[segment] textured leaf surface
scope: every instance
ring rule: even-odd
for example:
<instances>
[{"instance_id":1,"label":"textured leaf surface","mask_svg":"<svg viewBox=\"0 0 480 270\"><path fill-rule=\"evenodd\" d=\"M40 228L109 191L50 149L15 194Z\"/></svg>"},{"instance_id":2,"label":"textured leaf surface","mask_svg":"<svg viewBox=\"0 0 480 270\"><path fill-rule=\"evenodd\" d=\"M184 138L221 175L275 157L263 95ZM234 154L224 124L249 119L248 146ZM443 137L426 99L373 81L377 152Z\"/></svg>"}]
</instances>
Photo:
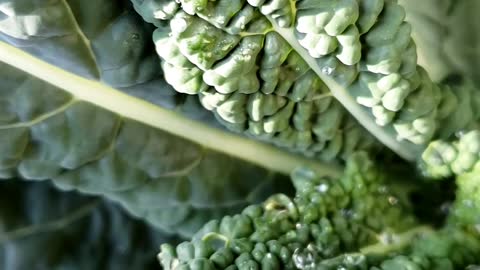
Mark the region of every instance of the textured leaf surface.
<instances>
[{"instance_id":1,"label":"textured leaf surface","mask_svg":"<svg viewBox=\"0 0 480 270\"><path fill-rule=\"evenodd\" d=\"M107 269L158 269L155 265L155 249L163 242L176 241L172 238L168 237L125 214L120 207L92 197L85 197L73 192L62 193L52 187L50 183L31 183L16 180L0 182L0 263L1 270L32 270L49 269L53 270L82 269L100 270Z\"/></svg>"},{"instance_id":2,"label":"textured leaf surface","mask_svg":"<svg viewBox=\"0 0 480 270\"><path fill-rule=\"evenodd\" d=\"M478 161L475 167L472 171L458 176L456 181L458 189L457 190L457 198L454 206L452 212L452 219L456 222L460 222L464 224L472 224L476 225L480 224L480 166Z\"/></svg>"},{"instance_id":3,"label":"textured leaf surface","mask_svg":"<svg viewBox=\"0 0 480 270\"><path fill-rule=\"evenodd\" d=\"M183 206L184 211L178 211L182 216L178 222L188 219L192 207L233 206L243 202L257 187L261 190L262 184L253 179L264 179L266 184L270 179L268 172L245 165L236 164L235 160L223 155L209 152L200 146L131 120L77 99L65 92L3 64L1 73L3 85L2 90L2 122L0 128L2 178L21 177L34 180L42 180L53 179L56 184L66 189L75 188L85 192L102 195L107 195L123 202L128 209L141 208L135 214L156 217L151 211ZM236 171L234 165L244 169Z\"/></svg>"},{"instance_id":4,"label":"textured leaf surface","mask_svg":"<svg viewBox=\"0 0 480 270\"><path fill-rule=\"evenodd\" d=\"M270 181L277 176L265 170L220 153L207 150L201 144L194 144L166 133L92 105L45 83L22 74L6 66L2 66L2 79L5 83L2 89L1 108L1 173L3 179L18 176L34 180L54 179L56 184L66 189L76 188L84 192L106 195L120 202L135 215L148 218L151 223L167 230L187 234L212 216L219 216L238 208L250 201L254 201L269 193ZM157 57L152 57L153 45L150 41L151 29L134 16L128 6L114 1L104 1L85 6L79 1L9 1L2 3L2 10L6 15L2 17L4 40L62 68L120 87L124 92L197 118L204 118L193 99L183 97L171 89L160 76L161 72ZM84 85L82 93L93 91ZM102 102L106 104L111 97L104 97ZM128 105L122 110L128 112ZM196 133L190 130L192 136Z\"/></svg>"},{"instance_id":5,"label":"textured leaf surface","mask_svg":"<svg viewBox=\"0 0 480 270\"><path fill-rule=\"evenodd\" d=\"M273 180L280 178L274 171L288 172L299 164L310 163L324 173L335 173L335 166L327 167L300 157L290 155L266 145L228 134L221 130L207 127L171 112L91 81L67 73L13 49L3 51L17 63L22 58L27 62L31 72L50 75L66 88L60 89L3 64L2 69L0 140L0 166L1 178L20 177L33 180L43 180L52 179L56 185L65 189L76 189L86 193L104 195L119 202L135 215L147 218L150 222L163 229L187 235L199 225L214 216L219 216L243 206L248 203L262 199L274 189ZM71 78L79 82L68 82Z\"/></svg>"},{"instance_id":6,"label":"textured leaf surface","mask_svg":"<svg viewBox=\"0 0 480 270\"><path fill-rule=\"evenodd\" d=\"M148 21L155 23L159 27L154 36L158 53L163 60L163 68L168 82L179 92L199 95L204 107L215 112L220 121L228 127L301 153L323 159L331 159L337 156L347 157L355 149L370 148L372 143L362 144L368 138L354 118L384 144L405 158L414 160L433 138L449 138L454 132L469 127L464 124L477 121L476 103L479 93L470 89L464 96L461 90L434 83L428 73L417 64L417 49L411 36L413 27L407 22L405 9L394 0L356 0L334 1L305 0L243 1L182 1L164 0L160 1L133 1L137 11ZM440 126L447 122L454 130L442 131ZM435 10L444 11L445 5L442 1ZM457 118L467 119L462 123L454 122ZM449 68L434 74L450 72ZM438 31L434 30L434 37L438 37Z\"/></svg>"},{"instance_id":7,"label":"textured leaf surface","mask_svg":"<svg viewBox=\"0 0 480 270\"><path fill-rule=\"evenodd\" d=\"M21 0L23 1L3 1L0 5L0 39L50 63L90 79L99 80L125 92L163 107L179 111L192 118L204 121L211 124L216 122L207 112L203 112L198 101L174 91L165 81L151 39L152 27L145 23L133 10L129 2L109 0L92 2L86 6L83 1L74 0L36 1Z\"/></svg>"},{"instance_id":8,"label":"textured leaf surface","mask_svg":"<svg viewBox=\"0 0 480 270\"><path fill-rule=\"evenodd\" d=\"M297 170L291 176L296 189L296 196L292 198L282 194L274 195L262 204L249 206L239 214L208 222L187 242L174 246L167 244L162 245L158 258L164 269L172 270L181 269L312 269L389 270L412 269L418 270L455 269L463 269L470 264L480 262L480 237L478 229L449 225L437 230L430 228L428 224L421 224L414 214L419 206L412 198L408 181L411 174L400 176L378 167L363 153L356 153L350 157L344 175L339 179L321 179L309 170ZM395 184L395 178L401 181Z\"/></svg>"},{"instance_id":9,"label":"textured leaf surface","mask_svg":"<svg viewBox=\"0 0 480 270\"><path fill-rule=\"evenodd\" d=\"M159 74L158 65L158 60L152 57L152 49L149 26L142 22L129 7L126 1L97 1L87 5L82 1L76 0L46 0L34 1L22 0L20 1L3 1L0 5L0 36L2 40L21 48L44 60L68 70L90 78L100 79L116 87L125 87L145 82L150 80Z\"/></svg>"}]
</instances>

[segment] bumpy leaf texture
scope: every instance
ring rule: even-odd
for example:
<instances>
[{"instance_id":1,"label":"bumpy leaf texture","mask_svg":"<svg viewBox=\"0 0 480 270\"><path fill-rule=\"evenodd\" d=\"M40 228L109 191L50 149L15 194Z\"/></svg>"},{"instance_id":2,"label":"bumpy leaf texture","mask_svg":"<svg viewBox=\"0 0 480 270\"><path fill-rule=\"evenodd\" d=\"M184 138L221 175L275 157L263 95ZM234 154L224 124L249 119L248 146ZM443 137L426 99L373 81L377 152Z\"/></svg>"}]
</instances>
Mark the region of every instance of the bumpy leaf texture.
<instances>
[{"instance_id":1,"label":"bumpy leaf texture","mask_svg":"<svg viewBox=\"0 0 480 270\"><path fill-rule=\"evenodd\" d=\"M281 177L261 167L218 152L209 150L200 143L193 143L163 131L113 113L84 101L56 87L2 64L0 94L0 178L19 177L38 180L51 179L64 189L75 189L92 194L104 195L121 203L133 214L146 218L153 224L168 231L188 235L205 221L239 209L270 194L275 188L271 181ZM128 1L102 1L87 5L79 1L3 1L0 5L0 34L2 40L19 47L35 56L76 74L109 84L126 93L179 112L188 117L211 122L195 99L176 92L164 81L159 61L151 41L152 27L143 22L132 10Z\"/></svg>"},{"instance_id":2,"label":"bumpy leaf texture","mask_svg":"<svg viewBox=\"0 0 480 270\"><path fill-rule=\"evenodd\" d=\"M100 1L92 5L87 5L82 1L73 0L37 1L23 0L19 1L3 1L0 5L0 11L2 15L0 22L1 39L25 50L49 62L75 73L91 78L100 79L116 87L126 87L148 81L159 74L158 65L158 60L152 57L148 26L140 19L121 1ZM118 41L122 46L115 46Z\"/></svg>"},{"instance_id":3,"label":"bumpy leaf texture","mask_svg":"<svg viewBox=\"0 0 480 270\"><path fill-rule=\"evenodd\" d=\"M456 182L458 187L456 192L457 198L455 205L453 207L451 216L454 222L459 222L465 224L480 224L480 167L478 164L473 171L458 176Z\"/></svg>"},{"instance_id":4,"label":"bumpy leaf texture","mask_svg":"<svg viewBox=\"0 0 480 270\"><path fill-rule=\"evenodd\" d=\"M0 108L0 178L6 179L18 177L33 180L53 180L56 185L65 189L76 189L86 193L102 195L119 202L135 215L146 218L152 223L165 230L187 234L197 226L211 218L242 207L251 200L255 201L270 193L271 181L277 177L275 173L221 153L209 150L200 145L119 115L78 99L64 91L2 63L1 69Z\"/></svg>"},{"instance_id":5,"label":"bumpy leaf texture","mask_svg":"<svg viewBox=\"0 0 480 270\"><path fill-rule=\"evenodd\" d=\"M417 269L421 270L444 269L461 269L480 260L480 236L476 230L450 225L436 231L424 226L415 218L413 209L417 206L410 201L407 179L403 179L395 189L390 175L373 164L366 154L353 154L347 164L344 176L339 179L323 179L308 170L298 170L291 176L297 191L294 199L282 194L275 195L260 205L249 206L240 214L211 221L195 234L190 241L175 246L164 244L158 258L165 269L305 269L336 270L340 269L377 270Z\"/></svg>"},{"instance_id":6,"label":"bumpy leaf texture","mask_svg":"<svg viewBox=\"0 0 480 270\"><path fill-rule=\"evenodd\" d=\"M426 68L431 76L438 80L448 79L452 74L466 77L475 83L468 87L478 89L478 82L479 76L477 67L479 62L478 48L480 44L477 30L480 26L479 17L472 14L480 7L478 1L465 0L459 1L444 0L440 1L425 1L401 0L400 2L407 9L407 19L413 26L413 37L416 41L420 64ZM479 133L479 122L477 121L467 128L459 130L453 138L434 141L427 147L422 156L421 165L426 175L440 178L467 173L471 174L479 160L478 156L480 140ZM463 121L465 114L470 114L465 109L461 117L455 117L454 121ZM474 188L474 180L469 188ZM465 106L460 104L459 108Z\"/></svg>"},{"instance_id":7,"label":"bumpy leaf texture","mask_svg":"<svg viewBox=\"0 0 480 270\"><path fill-rule=\"evenodd\" d=\"M417 49L411 36L413 27L406 21L406 10L394 0L360 0L326 1L317 0L231 1L183 1L163 0L159 1L132 1L140 14L158 27L154 35L154 39L167 81L179 92L198 95L204 107L212 111L223 124L230 128L303 154L329 160L338 156L347 157L355 150L372 148L379 144L360 127L356 120L382 142L407 159L416 159L433 138L447 139L460 130L469 130L479 117L480 93L467 83L436 84L422 67L417 65Z\"/></svg>"},{"instance_id":8,"label":"bumpy leaf texture","mask_svg":"<svg viewBox=\"0 0 480 270\"><path fill-rule=\"evenodd\" d=\"M32 270L49 269L53 270L82 269L158 269L155 265L154 252L160 243L174 241L174 238L168 237L125 214L120 207L97 198L82 196L74 192L61 192L53 188L51 184L30 182L23 182L19 180L0 182L0 202L2 206L0 210L0 268L6 270Z\"/></svg>"},{"instance_id":9,"label":"bumpy leaf texture","mask_svg":"<svg viewBox=\"0 0 480 270\"><path fill-rule=\"evenodd\" d=\"M190 98L175 91L165 83L158 58L154 57L155 53L151 39L152 27L145 23L135 12L128 1L118 1L110 0L100 1L87 5L82 1L73 0L37 1L21 0L23 1L1 1L0 6L0 40L20 48L45 61L74 73L90 79L99 80L125 92L161 106L183 112L190 117L212 123L214 122L209 115L201 111L197 100Z\"/></svg>"}]
</instances>

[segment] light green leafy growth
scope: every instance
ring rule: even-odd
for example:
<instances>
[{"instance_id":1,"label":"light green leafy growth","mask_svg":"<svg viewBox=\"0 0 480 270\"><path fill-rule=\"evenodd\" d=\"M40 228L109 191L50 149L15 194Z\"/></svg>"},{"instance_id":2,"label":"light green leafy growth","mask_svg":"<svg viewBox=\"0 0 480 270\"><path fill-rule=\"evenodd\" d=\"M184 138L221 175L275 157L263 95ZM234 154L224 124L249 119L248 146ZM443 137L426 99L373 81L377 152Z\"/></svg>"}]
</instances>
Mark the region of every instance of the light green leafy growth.
<instances>
[{"instance_id":1,"label":"light green leafy growth","mask_svg":"<svg viewBox=\"0 0 480 270\"><path fill-rule=\"evenodd\" d=\"M476 225L480 224L480 167L478 164L473 171L458 176L456 181L457 185L456 197L456 201L453 207L451 216L454 222L459 222L465 224L471 224Z\"/></svg>"},{"instance_id":2,"label":"light green leafy growth","mask_svg":"<svg viewBox=\"0 0 480 270\"><path fill-rule=\"evenodd\" d=\"M480 262L480 236L478 231L451 226L436 231L417 222L409 201L408 182L393 187L391 181L388 189L386 179L387 175L372 163L365 154L359 153L351 156L343 177L339 179L321 179L308 170L298 170L291 177L297 191L296 196L292 199L283 194L275 195L260 205L249 206L240 214L209 222L192 237L191 241L182 243L175 247L168 244L162 245L158 258L164 269L203 269L309 269L332 270L344 269L359 270L399 270L462 269L470 264Z\"/></svg>"},{"instance_id":3,"label":"light green leafy growth","mask_svg":"<svg viewBox=\"0 0 480 270\"><path fill-rule=\"evenodd\" d=\"M451 176L454 174L459 175L473 171L475 168L480 167L480 130L476 129L463 134L459 134L459 139L450 142L446 141L436 141L432 142L422 155L422 159L420 165L426 174L438 178Z\"/></svg>"},{"instance_id":4,"label":"light green leafy growth","mask_svg":"<svg viewBox=\"0 0 480 270\"><path fill-rule=\"evenodd\" d=\"M472 89L465 95L459 90L433 83L427 73L417 65L416 47L411 37L411 26L405 20L405 9L392 0L379 0L323 1L313 0L293 1L289 0L263 1L180 1L175 4L165 0L156 6L149 1L134 2L143 16L170 22L158 23L159 28L154 35L158 53L163 60L163 68L168 82L179 92L198 95L206 108L214 111L218 119L230 128L304 154L330 160L339 155L346 157L354 150L370 147L371 143L362 143L365 133L342 109L342 105L377 138L406 158L415 159L433 137L447 138L467 126L451 120L461 117L470 124L479 116L470 112L477 106L467 97L479 95ZM150 16L170 4L174 6L168 16ZM439 123L449 123L453 129L439 129Z\"/></svg>"},{"instance_id":5,"label":"light green leafy growth","mask_svg":"<svg viewBox=\"0 0 480 270\"><path fill-rule=\"evenodd\" d=\"M38 270L42 269L57 270L96 269L157 269L154 253L159 244L166 241L175 242L174 238L168 237L125 214L120 207L96 198L82 196L73 192L62 193L46 183L21 182L20 180L0 181L0 260L0 265L2 270Z\"/></svg>"},{"instance_id":6,"label":"light green leafy growth","mask_svg":"<svg viewBox=\"0 0 480 270\"><path fill-rule=\"evenodd\" d=\"M405 270L409 269L428 270L441 270L470 269L474 263L479 263L480 261L478 254L480 254L480 236L478 231L470 231L454 227L447 227L445 228L425 235L416 239L399 255L394 253L389 256L392 258L384 259L373 258L371 265L377 265L369 268L355 268L358 269L383 270Z\"/></svg>"}]
</instances>

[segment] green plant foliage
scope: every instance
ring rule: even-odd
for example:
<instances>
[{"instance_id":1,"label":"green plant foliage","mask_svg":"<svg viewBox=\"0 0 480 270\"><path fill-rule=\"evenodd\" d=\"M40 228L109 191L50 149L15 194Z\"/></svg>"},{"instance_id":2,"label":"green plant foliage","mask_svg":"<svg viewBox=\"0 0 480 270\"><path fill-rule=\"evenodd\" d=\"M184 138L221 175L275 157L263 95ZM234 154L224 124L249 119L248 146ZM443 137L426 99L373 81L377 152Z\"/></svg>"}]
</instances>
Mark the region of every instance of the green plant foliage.
<instances>
[{"instance_id":1,"label":"green plant foliage","mask_svg":"<svg viewBox=\"0 0 480 270\"><path fill-rule=\"evenodd\" d=\"M135 15L134 11L130 10L127 4L120 1L100 1L93 5L84 5L83 1L75 0L65 1L61 0L51 1L47 0L33 1L22 0L20 1L2 1L2 9L4 16L0 25L0 39L13 44L49 62L71 71L90 78L100 79L116 87L126 87L146 82L159 75L161 71L156 68L160 62L152 56L150 37L150 27ZM32 15L37 19L32 21ZM117 41L122 45L116 46Z\"/></svg>"},{"instance_id":2,"label":"green plant foliage","mask_svg":"<svg viewBox=\"0 0 480 270\"><path fill-rule=\"evenodd\" d=\"M198 95L204 107L215 112L216 117L229 128L304 154L327 160L340 156L347 157L355 150L369 148L375 145L353 119L357 120L382 142L405 157L414 159L434 137L448 138L478 119L478 94L471 87L439 85L434 83L424 69L417 65L417 50L411 36L412 26L405 21L406 13L403 7L393 0L325 1L313 0L293 1L289 0L261 1L132 1L140 13L158 26L154 39L167 81L179 92ZM446 129L440 128L440 123L448 125ZM352 118L342 107L352 114ZM455 122L460 117L463 122Z\"/></svg>"},{"instance_id":3,"label":"green plant foliage","mask_svg":"<svg viewBox=\"0 0 480 270\"><path fill-rule=\"evenodd\" d=\"M56 185L64 189L75 189L86 193L102 195L119 202L134 215L145 218L156 226L170 232L188 235L209 219L233 212L252 202L261 200L274 191L272 180L282 177L257 165L243 161L218 151L210 151L207 146L189 141L145 124L126 117L128 106L119 114L98 107L89 102L2 63L0 78L2 82L0 89L0 179L20 177L32 180L53 180ZM114 1L105 1L91 6L83 5L77 1L46 1L42 2L20 1L9 4L0 28L3 40L17 46L38 57L77 74L102 81L118 88L123 92L176 111L190 118L208 121L194 100L174 92L163 80L158 58L154 56L153 43L149 42L152 29L135 16L128 3L119 4ZM33 29L23 26L31 24L31 16L38 16L40 26ZM104 103L115 103L115 97L109 96L110 101L103 99ZM212 131L221 136L222 130ZM100 16L110 12L109 17ZM179 121L173 117L170 122ZM86 87L85 91L94 91ZM214 165L218 169L210 170Z\"/></svg>"},{"instance_id":4,"label":"green plant foliage","mask_svg":"<svg viewBox=\"0 0 480 270\"><path fill-rule=\"evenodd\" d=\"M318 269L326 270L335 269L395 270L406 269L462 269L470 264L480 262L480 236L478 231L450 225L436 231L418 222L413 213L413 207L408 198L408 183L404 182L390 190L386 185L389 176L373 164L364 153L353 154L348 162L344 176L339 179L321 179L309 170L301 170L294 173L291 177L297 191L294 199L282 194L275 195L260 205L249 206L240 214L209 222L193 236L190 242L184 242L175 247L164 244L158 257L164 269Z\"/></svg>"},{"instance_id":5,"label":"green plant foliage","mask_svg":"<svg viewBox=\"0 0 480 270\"><path fill-rule=\"evenodd\" d=\"M452 176L453 174L460 175L473 171L475 168L480 166L480 130L474 130L463 134L459 134L459 139L451 142L441 141L436 141L432 142L423 154L421 165L424 171L427 175L440 178Z\"/></svg>"},{"instance_id":6,"label":"green plant foliage","mask_svg":"<svg viewBox=\"0 0 480 270\"><path fill-rule=\"evenodd\" d=\"M63 193L55 189L49 184L43 183L23 182L19 180L0 182L0 258L1 269L8 270L32 270L49 269L53 270L82 269L155 269L154 251L160 243L167 241L176 242L175 238L166 236L125 214L118 206L96 198L82 196L73 192Z\"/></svg>"},{"instance_id":7,"label":"green plant foliage","mask_svg":"<svg viewBox=\"0 0 480 270\"><path fill-rule=\"evenodd\" d=\"M480 133L479 0L98 0L0 0L0 180L0 251L0 269L147 269L158 267L153 258L161 242L160 263L167 269L360 269L379 270L478 269L480 254ZM114 203L164 233L160 234L119 212ZM187 241L177 246L176 236ZM48 187L50 182L65 194ZM84 198L74 192L93 196Z\"/></svg>"},{"instance_id":8,"label":"green plant foliage","mask_svg":"<svg viewBox=\"0 0 480 270\"><path fill-rule=\"evenodd\" d=\"M191 230L215 216L219 216L261 199L272 192L271 181L278 177L273 173L249 163L237 160L224 154L206 149L200 145L106 110L76 98L68 93L6 65L2 65L2 85L0 89L2 106L0 110L0 177L6 179L20 177L31 180L51 180L64 190L76 189L85 193L102 195L119 202L134 214L146 218L155 225L166 230L188 235Z\"/></svg>"},{"instance_id":9,"label":"green plant foliage","mask_svg":"<svg viewBox=\"0 0 480 270\"><path fill-rule=\"evenodd\" d=\"M480 179L479 175L480 171L480 167L477 165L475 169L468 173L458 176L456 182L458 187L456 193L457 199L455 204L451 215L453 220L456 222L460 222L466 224L480 224Z\"/></svg>"}]
</instances>

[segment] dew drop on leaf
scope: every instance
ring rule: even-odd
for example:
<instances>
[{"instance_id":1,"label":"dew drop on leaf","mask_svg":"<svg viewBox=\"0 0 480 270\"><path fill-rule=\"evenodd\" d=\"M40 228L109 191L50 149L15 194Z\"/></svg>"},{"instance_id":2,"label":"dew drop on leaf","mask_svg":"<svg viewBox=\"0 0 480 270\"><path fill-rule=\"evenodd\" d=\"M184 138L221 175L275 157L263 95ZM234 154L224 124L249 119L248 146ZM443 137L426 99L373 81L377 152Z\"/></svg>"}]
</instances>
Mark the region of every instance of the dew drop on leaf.
<instances>
[{"instance_id":1,"label":"dew drop on leaf","mask_svg":"<svg viewBox=\"0 0 480 270\"><path fill-rule=\"evenodd\" d=\"M324 73L326 75L332 75L334 73L335 69L331 67L323 67L322 69L322 73Z\"/></svg>"},{"instance_id":2,"label":"dew drop on leaf","mask_svg":"<svg viewBox=\"0 0 480 270\"><path fill-rule=\"evenodd\" d=\"M315 269L315 265L318 258L318 254L317 253L314 249L312 245L308 245L306 249L297 248L294 252L292 256L293 261L297 269L307 269L305 270Z\"/></svg>"},{"instance_id":3,"label":"dew drop on leaf","mask_svg":"<svg viewBox=\"0 0 480 270\"><path fill-rule=\"evenodd\" d=\"M328 191L329 187L329 185L325 184L321 184L316 187L316 188L319 192L324 193Z\"/></svg>"},{"instance_id":4,"label":"dew drop on leaf","mask_svg":"<svg viewBox=\"0 0 480 270\"><path fill-rule=\"evenodd\" d=\"M389 196L388 199L389 204L392 205L396 205L398 203L398 199L397 198L393 196Z\"/></svg>"}]
</instances>

